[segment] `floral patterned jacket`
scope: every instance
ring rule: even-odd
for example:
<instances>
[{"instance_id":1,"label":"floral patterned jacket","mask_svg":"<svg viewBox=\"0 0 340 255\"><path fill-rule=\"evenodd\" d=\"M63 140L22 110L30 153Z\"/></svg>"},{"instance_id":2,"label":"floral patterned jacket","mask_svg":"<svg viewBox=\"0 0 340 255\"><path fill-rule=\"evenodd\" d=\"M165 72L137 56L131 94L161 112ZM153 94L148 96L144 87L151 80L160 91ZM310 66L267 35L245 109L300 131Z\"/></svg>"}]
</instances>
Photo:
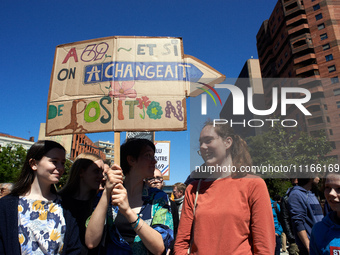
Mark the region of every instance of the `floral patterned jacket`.
<instances>
[{"instance_id":1,"label":"floral patterned jacket","mask_svg":"<svg viewBox=\"0 0 340 255\"><path fill-rule=\"evenodd\" d=\"M19 241L18 211L19 197L11 195L8 195L0 199L0 254L13 255L21 254L21 247ZM66 225L66 229L64 237L64 241L63 250L62 254L73 255L80 254L81 250L81 245L79 237L79 231L78 226L76 221L68 210L63 210L63 214L65 219Z\"/></svg>"}]
</instances>

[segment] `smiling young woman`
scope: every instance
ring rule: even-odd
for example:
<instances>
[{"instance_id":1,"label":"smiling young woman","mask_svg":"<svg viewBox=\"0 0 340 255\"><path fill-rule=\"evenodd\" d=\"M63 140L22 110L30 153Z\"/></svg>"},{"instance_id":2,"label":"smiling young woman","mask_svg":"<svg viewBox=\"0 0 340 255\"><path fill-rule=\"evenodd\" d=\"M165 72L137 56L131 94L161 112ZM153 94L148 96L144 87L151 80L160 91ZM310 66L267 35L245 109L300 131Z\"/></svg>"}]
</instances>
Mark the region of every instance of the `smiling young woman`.
<instances>
[{"instance_id":1,"label":"smiling young woman","mask_svg":"<svg viewBox=\"0 0 340 255\"><path fill-rule=\"evenodd\" d=\"M173 254L185 254L189 252L195 254L238 254L246 255L257 254L274 254L275 242L274 222L269 195L265 182L261 178L251 175L238 172L216 171L200 181L194 181L186 188L180 221ZM200 154L205 162L205 166L228 169L233 165L237 170L242 166L251 165L251 159L245 142L227 124L214 126L212 122L207 122L201 132L199 140L200 146Z\"/></svg>"},{"instance_id":2,"label":"smiling young woman","mask_svg":"<svg viewBox=\"0 0 340 255\"><path fill-rule=\"evenodd\" d=\"M0 222L0 254L79 254L81 246L78 233L78 227L76 222L69 212L62 207L60 198L56 193L54 185L58 183L64 171L65 155L65 149L58 143L51 141L38 141L29 149L19 178L10 194L0 199L0 215L2 215Z\"/></svg>"}]
</instances>

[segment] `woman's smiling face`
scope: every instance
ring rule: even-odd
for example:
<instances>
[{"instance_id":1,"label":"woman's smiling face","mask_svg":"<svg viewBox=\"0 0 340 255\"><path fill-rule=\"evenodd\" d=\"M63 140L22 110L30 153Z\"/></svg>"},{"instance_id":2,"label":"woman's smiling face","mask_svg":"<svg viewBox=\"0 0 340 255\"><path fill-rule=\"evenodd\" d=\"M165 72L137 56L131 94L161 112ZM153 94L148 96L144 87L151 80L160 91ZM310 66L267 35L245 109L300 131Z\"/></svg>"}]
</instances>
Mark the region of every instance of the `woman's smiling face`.
<instances>
[{"instance_id":1,"label":"woman's smiling face","mask_svg":"<svg viewBox=\"0 0 340 255\"><path fill-rule=\"evenodd\" d=\"M199 140L200 144L200 152L202 157L206 164L206 165L211 166L221 165L223 161L226 157L226 152L227 148L226 146L225 139L224 139L217 134L213 126L209 125L207 125L202 129Z\"/></svg>"},{"instance_id":2,"label":"woman's smiling face","mask_svg":"<svg viewBox=\"0 0 340 255\"><path fill-rule=\"evenodd\" d=\"M33 160L31 166L34 171L36 171L37 176L41 181L46 183L48 185L54 184L58 183L65 170L64 168L65 160L66 162L65 155L65 151L61 149L57 148L53 148L55 149L52 149L43 156L40 161L36 160Z\"/></svg>"}]
</instances>

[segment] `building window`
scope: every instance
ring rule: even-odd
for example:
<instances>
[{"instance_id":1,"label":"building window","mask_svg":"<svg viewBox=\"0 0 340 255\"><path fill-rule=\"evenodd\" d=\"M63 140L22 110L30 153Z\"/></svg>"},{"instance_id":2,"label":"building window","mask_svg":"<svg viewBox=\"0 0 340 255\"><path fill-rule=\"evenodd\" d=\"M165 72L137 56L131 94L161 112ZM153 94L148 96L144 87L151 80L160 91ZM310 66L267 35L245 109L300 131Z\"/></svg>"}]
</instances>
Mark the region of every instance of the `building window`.
<instances>
[{"instance_id":1,"label":"building window","mask_svg":"<svg viewBox=\"0 0 340 255\"><path fill-rule=\"evenodd\" d=\"M339 79L337 75L336 77L332 77L331 80L331 82L332 84L339 83Z\"/></svg>"},{"instance_id":2,"label":"building window","mask_svg":"<svg viewBox=\"0 0 340 255\"><path fill-rule=\"evenodd\" d=\"M331 141L330 144L333 149L336 149L336 145L334 141Z\"/></svg>"},{"instance_id":3,"label":"building window","mask_svg":"<svg viewBox=\"0 0 340 255\"><path fill-rule=\"evenodd\" d=\"M324 109L327 110L328 110L327 104L324 104Z\"/></svg>"},{"instance_id":4,"label":"building window","mask_svg":"<svg viewBox=\"0 0 340 255\"><path fill-rule=\"evenodd\" d=\"M331 65L333 66L329 66L328 69L329 73L336 71L336 69L335 65Z\"/></svg>"},{"instance_id":5,"label":"building window","mask_svg":"<svg viewBox=\"0 0 340 255\"><path fill-rule=\"evenodd\" d=\"M322 13L318 13L320 14L315 15L315 19L318 20L322 19Z\"/></svg>"},{"instance_id":6,"label":"building window","mask_svg":"<svg viewBox=\"0 0 340 255\"><path fill-rule=\"evenodd\" d=\"M330 61L333 60L333 56L334 55L330 54L325 56L326 60L326 61Z\"/></svg>"},{"instance_id":7,"label":"building window","mask_svg":"<svg viewBox=\"0 0 340 255\"><path fill-rule=\"evenodd\" d=\"M316 20L319 20L323 18L322 13L318 13L320 14L315 15Z\"/></svg>"},{"instance_id":8,"label":"building window","mask_svg":"<svg viewBox=\"0 0 340 255\"><path fill-rule=\"evenodd\" d=\"M328 38L328 37L327 33L322 34L320 36L321 40L324 40Z\"/></svg>"},{"instance_id":9,"label":"building window","mask_svg":"<svg viewBox=\"0 0 340 255\"><path fill-rule=\"evenodd\" d=\"M340 88L338 89L334 89L333 91L335 96L338 95L340 95Z\"/></svg>"},{"instance_id":10,"label":"building window","mask_svg":"<svg viewBox=\"0 0 340 255\"><path fill-rule=\"evenodd\" d=\"M330 136L331 135L333 135L333 133L332 129L329 129Z\"/></svg>"},{"instance_id":11,"label":"building window","mask_svg":"<svg viewBox=\"0 0 340 255\"><path fill-rule=\"evenodd\" d=\"M315 11L320 9L320 5L318 4L317 4L313 6L313 10Z\"/></svg>"},{"instance_id":12,"label":"building window","mask_svg":"<svg viewBox=\"0 0 340 255\"><path fill-rule=\"evenodd\" d=\"M322 23L318 25L318 30L324 29L325 27L324 23Z\"/></svg>"},{"instance_id":13,"label":"building window","mask_svg":"<svg viewBox=\"0 0 340 255\"><path fill-rule=\"evenodd\" d=\"M331 48L330 47L329 43L328 43L324 45L322 45L323 50L327 50Z\"/></svg>"},{"instance_id":14,"label":"building window","mask_svg":"<svg viewBox=\"0 0 340 255\"><path fill-rule=\"evenodd\" d=\"M330 122L330 120L329 116L326 116L327 122L331 123Z\"/></svg>"},{"instance_id":15,"label":"building window","mask_svg":"<svg viewBox=\"0 0 340 255\"><path fill-rule=\"evenodd\" d=\"M317 117L309 119L308 120L308 124L311 125L315 125L319 124L324 123L322 117L320 116L321 117Z\"/></svg>"},{"instance_id":16,"label":"building window","mask_svg":"<svg viewBox=\"0 0 340 255\"><path fill-rule=\"evenodd\" d=\"M340 108L340 101L337 101L336 104L337 104L337 108Z\"/></svg>"}]
</instances>

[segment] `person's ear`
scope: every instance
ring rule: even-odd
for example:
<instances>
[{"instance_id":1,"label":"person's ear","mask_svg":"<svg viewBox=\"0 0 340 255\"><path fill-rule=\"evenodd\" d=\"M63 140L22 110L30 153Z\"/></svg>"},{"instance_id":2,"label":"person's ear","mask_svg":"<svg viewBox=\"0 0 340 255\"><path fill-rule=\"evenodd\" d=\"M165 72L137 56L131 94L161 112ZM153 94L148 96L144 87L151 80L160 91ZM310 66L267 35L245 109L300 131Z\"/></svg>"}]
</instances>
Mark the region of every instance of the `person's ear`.
<instances>
[{"instance_id":1,"label":"person's ear","mask_svg":"<svg viewBox=\"0 0 340 255\"><path fill-rule=\"evenodd\" d=\"M37 170L37 165L36 160L31 158L29 161L29 164L32 170L35 170L33 171Z\"/></svg>"},{"instance_id":2,"label":"person's ear","mask_svg":"<svg viewBox=\"0 0 340 255\"><path fill-rule=\"evenodd\" d=\"M223 142L227 150L228 149L231 147L231 146L233 142L233 139L230 137L226 137L228 138L225 138Z\"/></svg>"}]
</instances>

